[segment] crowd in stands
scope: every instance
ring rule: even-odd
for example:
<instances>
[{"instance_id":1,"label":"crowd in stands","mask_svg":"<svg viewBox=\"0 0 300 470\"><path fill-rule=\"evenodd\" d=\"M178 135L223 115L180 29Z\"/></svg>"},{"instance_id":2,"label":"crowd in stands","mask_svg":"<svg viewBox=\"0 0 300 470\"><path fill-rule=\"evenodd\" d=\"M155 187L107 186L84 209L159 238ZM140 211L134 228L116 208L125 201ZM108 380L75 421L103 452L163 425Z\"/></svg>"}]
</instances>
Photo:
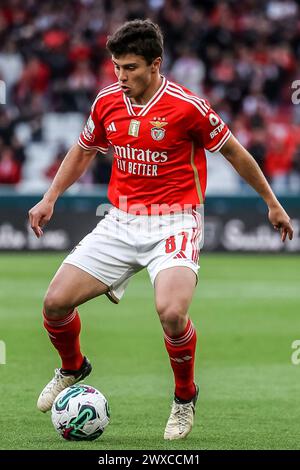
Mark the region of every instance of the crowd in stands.
<instances>
[{"instance_id":1,"label":"crowd in stands","mask_svg":"<svg viewBox=\"0 0 300 470\"><path fill-rule=\"evenodd\" d=\"M106 37L125 21L137 18L150 18L161 26L165 37L165 52L162 71L167 77L184 85L209 101L213 107L229 125L234 134L253 155L274 187L300 193L300 80L300 39L300 0L232 0L227 1L205 0L47 0L0 0L0 78L6 85L6 104L0 104L0 184L16 184L22 180L22 170L26 164L26 144L19 141L15 131L17 125L23 121L30 126L30 142L42 142L44 138L40 119L47 113L79 112L87 116L92 102L99 89L115 81L113 69L105 49ZM98 158L83 182L105 183L109 180L110 159ZM60 147L45 175L50 180L55 174L66 150Z\"/></svg>"}]
</instances>

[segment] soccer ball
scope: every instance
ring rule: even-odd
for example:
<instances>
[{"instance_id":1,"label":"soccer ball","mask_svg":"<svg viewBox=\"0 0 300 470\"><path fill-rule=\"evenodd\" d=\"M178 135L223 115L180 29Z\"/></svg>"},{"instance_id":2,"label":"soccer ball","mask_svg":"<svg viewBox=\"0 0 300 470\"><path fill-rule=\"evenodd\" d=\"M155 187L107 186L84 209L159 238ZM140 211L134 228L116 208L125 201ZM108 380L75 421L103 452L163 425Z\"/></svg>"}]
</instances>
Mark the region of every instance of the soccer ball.
<instances>
[{"instance_id":1,"label":"soccer ball","mask_svg":"<svg viewBox=\"0 0 300 470\"><path fill-rule=\"evenodd\" d=\"M56 398L52 406L51 414L52 422L56 430L64 439L73 441L86 440L95 440L101 435L108 424L110 417L109 406L107 401L103 394L96 389L88 385L80 384L76 384L63 390Z\"/></svg>"}]
</instances>

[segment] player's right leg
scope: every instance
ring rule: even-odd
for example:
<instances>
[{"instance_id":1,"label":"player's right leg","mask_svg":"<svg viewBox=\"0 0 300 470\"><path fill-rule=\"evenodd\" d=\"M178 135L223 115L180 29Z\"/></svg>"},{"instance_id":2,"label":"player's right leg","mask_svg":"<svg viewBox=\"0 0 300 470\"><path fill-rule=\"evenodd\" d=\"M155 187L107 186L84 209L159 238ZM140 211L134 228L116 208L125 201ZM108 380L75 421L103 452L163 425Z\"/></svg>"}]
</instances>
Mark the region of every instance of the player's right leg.
<instances>
[{"instance_id":1,"label":"player's right leg","mask_svg":"<svg viewBox=\"0 0 300 470\"><path fill-rule=\"evenodd\" d=\"M57 395L64 389L85 378L91 371L91 365L86 357L82 355L80 348L79 336L81 327L80 320L77 310L77 306L93 298L108 292L108 286L103 283L88 273L77 267L69 264L63 264L59 269L49 286L44 302L44 325L52 343L57 350L62 360L62 367L55 370L55 374L53 378L46 386L41 393L38 399L37 406L39 410L45 412L51 409L53 403Z\"/></svg>"},{"instance_id":2,"label":"player's right leg","mask_svg":"<svg viewBox=\"0 0 300 470\"><path fill-rule=\"evenodd\" d=\"M131 276L138 270L136 255L135 242L135 225L131 230L127 213L113 208L99 223L92 232L83 239L67 257L51 283L44 301L44 325L47 330L51 341L60 354L62 361L62 368L56 370L55 376L42 392L38 401L38 407L42 412L50 409L55 398L61 390L82 379L90 373L91 366L80 350L79 338L80 328L80 319L76 309L78 305L102 294L106 294L114 303L118 303L123 294Z\"/></svg>"}]
</instances>

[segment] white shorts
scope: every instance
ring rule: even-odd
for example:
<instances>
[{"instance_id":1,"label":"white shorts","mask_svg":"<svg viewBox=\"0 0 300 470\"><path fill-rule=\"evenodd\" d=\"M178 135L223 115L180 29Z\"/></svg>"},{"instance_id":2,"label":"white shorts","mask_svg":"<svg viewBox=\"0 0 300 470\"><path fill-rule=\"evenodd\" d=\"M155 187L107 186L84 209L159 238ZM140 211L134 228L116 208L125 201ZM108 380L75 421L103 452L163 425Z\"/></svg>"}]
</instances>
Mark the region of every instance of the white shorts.
<instances>
[{"instance_id":1,"label":"white shorts","mask_svg":"<svg viewBox=\"0 0 300 470\"><path fill-rule=\"evenodd\" d=\"M197 276L199 267L198 262L203 235L202 216L195 210L173 214L149 216L141 215L132 215L114 207L109 212L98 224L93 231L86 236L66 258L64 262L78 267L87 272L108 286L109 290L108 297L117 304L123 295L129 281L134 274L146 267L153 285L157 274L162 270L176 266L183 266L191 268Z\"/></svg>"}]
</instances>

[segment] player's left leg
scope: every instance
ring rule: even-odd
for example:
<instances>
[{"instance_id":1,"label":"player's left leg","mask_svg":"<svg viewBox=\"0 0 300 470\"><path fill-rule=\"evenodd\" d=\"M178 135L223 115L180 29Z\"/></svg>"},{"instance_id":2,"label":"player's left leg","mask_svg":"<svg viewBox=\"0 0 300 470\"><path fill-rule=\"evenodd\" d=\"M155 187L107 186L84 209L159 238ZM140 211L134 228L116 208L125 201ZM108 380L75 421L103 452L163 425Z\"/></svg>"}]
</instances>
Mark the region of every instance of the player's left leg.
<instances>
[{"instance_id":1,"label":"player's left leg","mask_svg":"<svg viewBox=\"0 0 300 470\"><path fill-rule=\"evenodd\" d=\"M165 343L174 375L175 385L175 395L172 407L171 414L166 427L164 437L166 439L177 439L186 437L191 430L193 425L195 409L195 405L198 393L198 388L194 381L194 366L196 342L196 332L192 323L188 315L188 309L192 299L196 283L196 275L194 271L188 267L184 266L175 266L163 270L158 273L155 280L155 297L156 307L164 332Z\"/></svg>"}]
</instances>

